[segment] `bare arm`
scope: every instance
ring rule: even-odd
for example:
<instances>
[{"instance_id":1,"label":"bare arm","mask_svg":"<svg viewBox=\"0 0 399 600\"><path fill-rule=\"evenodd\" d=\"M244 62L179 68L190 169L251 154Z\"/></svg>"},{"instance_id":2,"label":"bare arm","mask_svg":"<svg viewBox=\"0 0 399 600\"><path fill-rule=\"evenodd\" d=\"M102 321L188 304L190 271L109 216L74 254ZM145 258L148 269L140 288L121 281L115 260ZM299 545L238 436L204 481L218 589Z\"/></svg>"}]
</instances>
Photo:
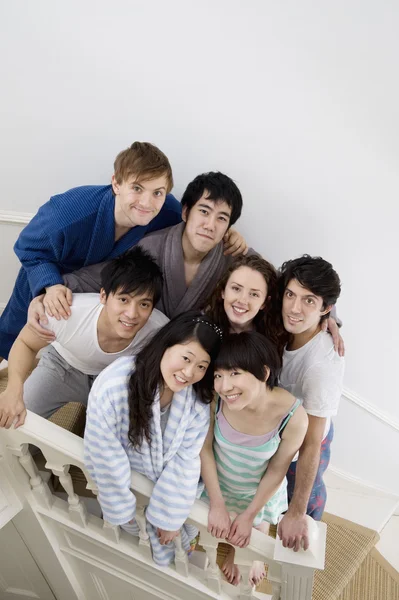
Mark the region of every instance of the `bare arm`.
<instances>
[{"instance_id":1,"label":"bare arm","mask_svg":"<svg viewBox=\"0 0 399 600\"><path fill-rule=\"evenodd\" d=\"M48 345L48 342L43 340L26 325L20 333L13 345L10 352L8 362L8 382L6 390L0 396L0 427L9 428L17 416L16 428L24 423L26 412L23 400L23 385L29 374L33 368L36 355L39 350Z\"/></svg>"},{"instance_id":2,"label":"bare arm","mask_svg":"<svg viewBox=\"0 0 399 600\"><path fill-rule=\"evenodd\" d=\"M201 475L205 485L210 501L210 506L208 518L208 531L214 536L218 538L225 538L228 534L230 527L230 520L221 491L218 479L215 457L213 451L214 426L215 422L215 400L211 406L210 424L207 436L200 454L201 462Z\"/></svg>"},{"instance_id":3,"label":"bare arm","mask_svg":"<svg viewBox=\"0 0 399 600\"><path fill-rule=\"evenodd\" d=\"M253 499L245 511L235 519L231 527L228 540L232 543L241 547L245 547L249 543L253 521L258 513L277 491L283 481L293 457L303 442L307 430L308 420L305 410L300 405L285 428L283 433L281 442L276 453L270 461L265 474L260 482L256 493Z\"/></svg>"},{"instance_id":4,"label":"bare arm","mask_svg":"<svg viewBox=\"0 0 399 600\"><path fill-rule=\"evenodd\" d=\"M291 462L296 453L303 443L308 427L308 418L306 412L301 405L299 406L285 428L282 435L282 439L277 451L270 461L266 472L259 485L256 493L252 501L247 510L251 514L253 519L261 509L270 499L278 489L285 477Z\"/></svg>"},{"instance_id":5,"label":"bare arm","mask_svg":"<svg viewBox=\"0 0 399 600\"><path fill-rule=\"evenodd\" d=\"M296 472L294 493L288 510L279 525L278 532L284 546L299 550L302 542L305 550L309 544L306 517L307 506L317 472L320 460L321 443L322 443L326 419L309 415L309 426L303 443L300 449Z\"/></svg>"}]
</instances>

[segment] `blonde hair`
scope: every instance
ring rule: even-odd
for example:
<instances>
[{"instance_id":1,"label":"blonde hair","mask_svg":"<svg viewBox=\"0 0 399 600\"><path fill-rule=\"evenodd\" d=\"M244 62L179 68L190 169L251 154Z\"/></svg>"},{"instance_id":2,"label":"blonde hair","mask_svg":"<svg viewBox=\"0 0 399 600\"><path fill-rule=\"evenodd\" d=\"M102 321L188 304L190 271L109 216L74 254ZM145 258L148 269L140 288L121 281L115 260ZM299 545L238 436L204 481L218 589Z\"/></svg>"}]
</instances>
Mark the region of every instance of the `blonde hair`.
<instances>
[{"instance_id":1,"label":"blonde hair","mask_svg":"<svg viewBox=\"0 0 399 600\"><path fill-rule=\"evenodd\" d=\"M135 176L137 181L141 181L153 179L163 176L167 177L167 193L169 193L173 187L173 179L172 170L168 159L165 154L154 145L147 142L140 142L136 141L128 148L120 152L117 156L114 163L114 173L117 184L120 184L131 176Z\"/></svg>"}]
</instances>

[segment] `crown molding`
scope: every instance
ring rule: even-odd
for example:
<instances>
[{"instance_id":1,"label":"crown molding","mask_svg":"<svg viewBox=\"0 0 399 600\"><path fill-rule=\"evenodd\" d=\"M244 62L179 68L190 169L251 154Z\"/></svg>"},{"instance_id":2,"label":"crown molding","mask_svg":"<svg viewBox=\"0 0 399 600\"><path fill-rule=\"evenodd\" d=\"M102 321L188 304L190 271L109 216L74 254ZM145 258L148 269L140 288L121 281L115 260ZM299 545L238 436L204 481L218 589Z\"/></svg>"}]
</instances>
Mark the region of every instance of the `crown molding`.
<instances>
[{"instance_id":1,"label":"crown molding","mask_svg":"<svg viewBox=\"0 0 399 600\"><path fill-rule=\"evenodd\" d=\"M29 213L13 211L9 211L1 210L0 213L0 223L10 224L23 225L28 224L35 214Z\"/></svg>"}]
</instances>

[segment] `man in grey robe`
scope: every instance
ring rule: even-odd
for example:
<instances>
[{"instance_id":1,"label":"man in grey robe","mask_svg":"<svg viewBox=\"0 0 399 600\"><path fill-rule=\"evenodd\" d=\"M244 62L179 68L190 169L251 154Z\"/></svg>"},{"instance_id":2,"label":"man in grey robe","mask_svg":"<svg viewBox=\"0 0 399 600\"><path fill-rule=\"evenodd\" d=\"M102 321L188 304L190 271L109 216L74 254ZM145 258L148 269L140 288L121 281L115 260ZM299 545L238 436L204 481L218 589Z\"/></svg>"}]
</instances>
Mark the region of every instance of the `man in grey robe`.
<instances>
[{"instance_id":1,"label":"man in grey robe","mask_svg":"<svg viewBox=\"0 0 399 600\"><path fill-rule=\"evenodd\" d=\"M161 268L164 276L164 284L161 299L155 307L171 318L190 309L201 309L222 275L233 259L232 254L226 255L223 240L229 229L240 217L242 209L242 196L236 184L227 176L219 172L211 172L197 176L188 186L184 193L181 201L183 222L163 230L151 233L143 238L138 245L149 252ZM100 275L105 262L83 268L64 276L64 284L74 292L97 292L100 287ZM41 308L36 306L39 314Z\"/></svg>"}]
</instances>

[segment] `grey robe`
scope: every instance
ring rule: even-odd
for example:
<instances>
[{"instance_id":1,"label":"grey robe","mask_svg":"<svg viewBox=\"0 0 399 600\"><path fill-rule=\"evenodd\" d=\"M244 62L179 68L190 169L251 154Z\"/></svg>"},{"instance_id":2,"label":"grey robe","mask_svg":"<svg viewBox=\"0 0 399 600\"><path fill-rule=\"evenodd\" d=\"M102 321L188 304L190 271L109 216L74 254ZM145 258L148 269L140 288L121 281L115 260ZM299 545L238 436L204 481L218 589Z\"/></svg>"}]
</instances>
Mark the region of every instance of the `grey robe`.
<instances>
[{"instance_id":1,"label":"grey robe","mask_svg":"<svg viewBox=\"0 0 399 600\"><path fill-rule=\"evenodd\" d=\"M161 298L156 307L170 318L192 309L203 309L206 301L226 269L231 264L232 256L223 256L223 242L221 242L205 256L194 278L189 287L186 286L185 279L182 239L185 223L183 222L169 228L154 232L142 238L138 245L151 254L163 272L164 278L164 284ZM65 285L75 292L99 292L101 285L101 270L105 263L85 267L63 277ZM250 248L249 253L255 253Z\"/></svg>"}]
</instances>

